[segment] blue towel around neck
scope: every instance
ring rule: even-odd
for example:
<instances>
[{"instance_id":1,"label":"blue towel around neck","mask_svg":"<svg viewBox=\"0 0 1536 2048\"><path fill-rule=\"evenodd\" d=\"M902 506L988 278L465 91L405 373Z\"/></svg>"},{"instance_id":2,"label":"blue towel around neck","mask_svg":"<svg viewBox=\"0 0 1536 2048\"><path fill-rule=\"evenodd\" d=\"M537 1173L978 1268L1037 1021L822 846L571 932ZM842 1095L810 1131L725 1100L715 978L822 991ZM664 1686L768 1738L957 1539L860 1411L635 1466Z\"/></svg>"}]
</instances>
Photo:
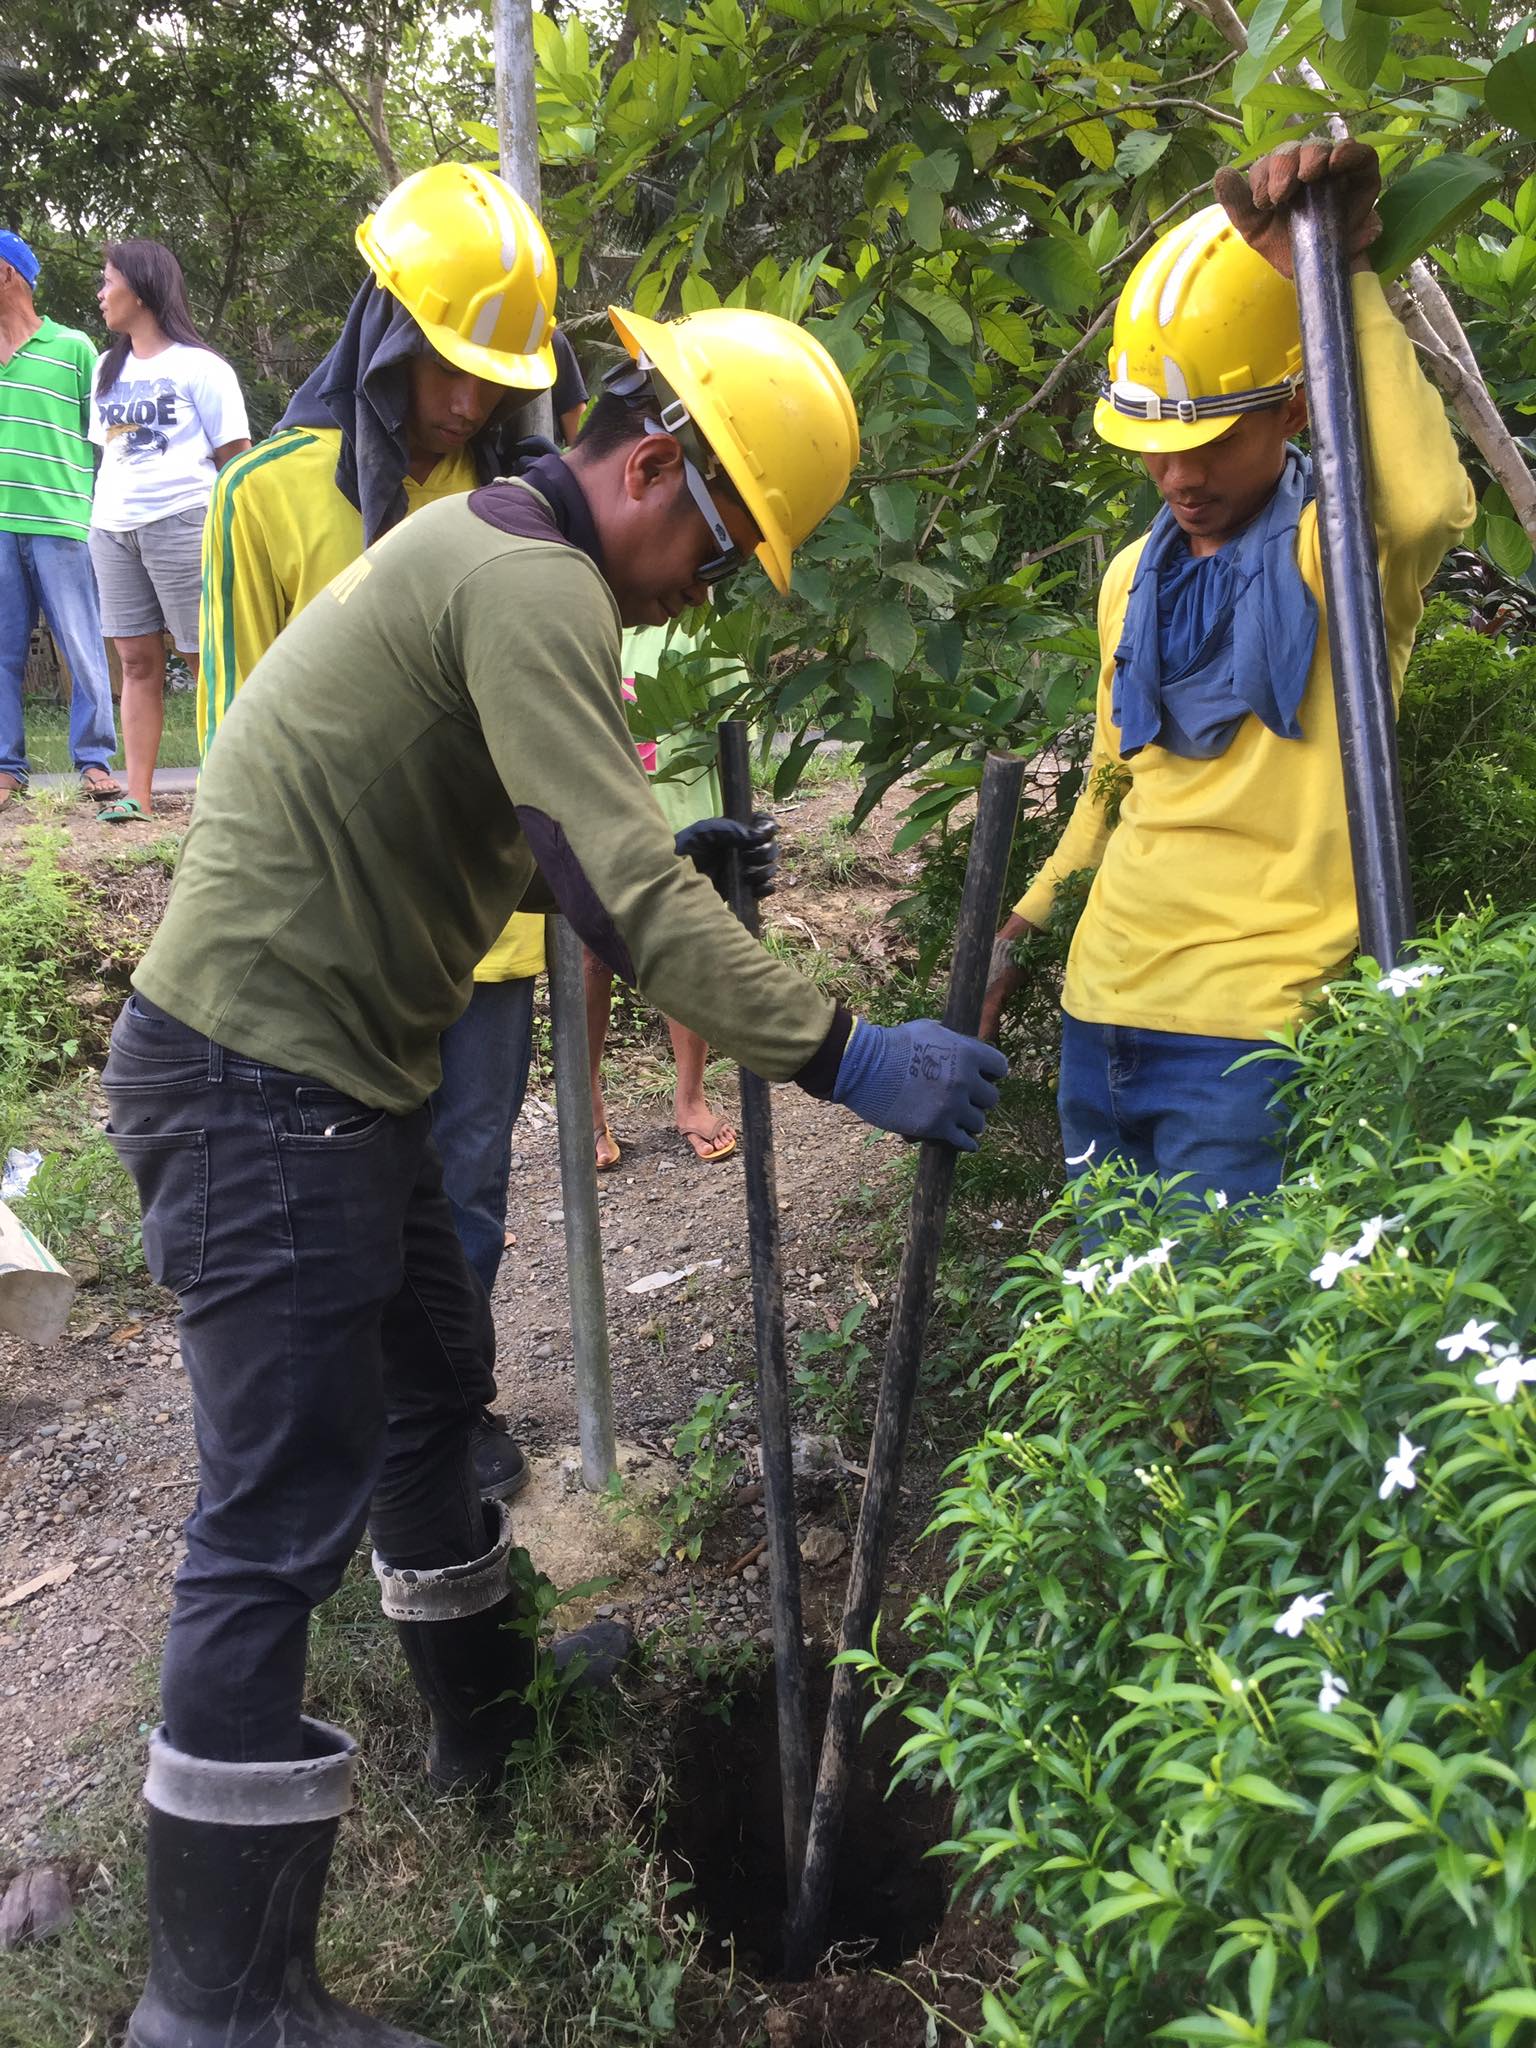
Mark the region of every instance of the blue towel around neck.
<instances>
[{"instance_id":1,"label":"blue towel around neck","mask_svg":"<svg viewBox=\"0 0 1536 2048\"><path fill-rule=\"evenodd\" d=\"M1296 537L1301 511L1313 494L1311 462L1292 445L1271 500L1241 533L1210 557L1193 557L1169 507L1159 511L1136 568L1115 663L1112 710L1124 758L1155 742L1184 758L1211 759L1224 753L1250 711L1280 738L1302 737L1297 715L1314 652L1319 620L1317 603L1296 565Z\"/></svg>"}]
</instances>

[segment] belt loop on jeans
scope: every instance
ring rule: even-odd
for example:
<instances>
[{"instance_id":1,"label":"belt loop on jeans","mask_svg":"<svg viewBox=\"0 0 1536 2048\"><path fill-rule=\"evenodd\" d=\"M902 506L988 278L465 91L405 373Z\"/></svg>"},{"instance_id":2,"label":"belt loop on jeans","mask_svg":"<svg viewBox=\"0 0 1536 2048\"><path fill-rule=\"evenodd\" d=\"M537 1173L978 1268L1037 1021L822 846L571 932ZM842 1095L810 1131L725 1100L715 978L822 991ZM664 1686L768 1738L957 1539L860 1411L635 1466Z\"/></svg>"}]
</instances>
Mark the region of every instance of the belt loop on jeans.
<instances>
[{"instance_id":1,"label":"belt loop on jeans","mask_svg":"<svg viewBox=\"0 0 1536 2048\"><path fill-rule=\"evenodd\" d=\"M209 1046L208 1078L211 1083L219 1083L223 1080L224 1057L224 1047L210 1039Z\"/></svg>"}]
</instances>

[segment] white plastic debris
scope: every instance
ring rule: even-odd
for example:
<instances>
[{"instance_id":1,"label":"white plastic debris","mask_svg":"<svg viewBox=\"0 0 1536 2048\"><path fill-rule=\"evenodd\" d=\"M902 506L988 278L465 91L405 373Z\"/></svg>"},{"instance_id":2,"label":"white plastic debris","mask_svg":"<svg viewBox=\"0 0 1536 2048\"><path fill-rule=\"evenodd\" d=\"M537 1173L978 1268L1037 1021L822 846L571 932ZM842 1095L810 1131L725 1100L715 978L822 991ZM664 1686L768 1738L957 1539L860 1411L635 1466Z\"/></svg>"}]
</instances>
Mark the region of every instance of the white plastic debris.
<instances>
[{"instance_id":1,"label":"white plastic debris","mask_svg":"<svg viewBox=\"0 0 1536 2048\"><path fill-rule=\"evenodd\" d=\"M633 1295L644 1295L678 1283L698 1273L722 1267L723 1262L721 1257L694 1263L673 1271L657 1271L627 1284L625 1291Z\"/></svg>"},{"instance_id":2,"label":"white plastic debris","mask_svg":"<svg viewBox=\"0 0 1536 2048\"><path fill-rule=\"evenodd\" d=\"M13 1147L6 1155L3 1172L0 1178L0 1200L14 1200L24 1194L42 1164L43 1156L40 1150L24 1151Z\"/></svg>"}]
</instances>

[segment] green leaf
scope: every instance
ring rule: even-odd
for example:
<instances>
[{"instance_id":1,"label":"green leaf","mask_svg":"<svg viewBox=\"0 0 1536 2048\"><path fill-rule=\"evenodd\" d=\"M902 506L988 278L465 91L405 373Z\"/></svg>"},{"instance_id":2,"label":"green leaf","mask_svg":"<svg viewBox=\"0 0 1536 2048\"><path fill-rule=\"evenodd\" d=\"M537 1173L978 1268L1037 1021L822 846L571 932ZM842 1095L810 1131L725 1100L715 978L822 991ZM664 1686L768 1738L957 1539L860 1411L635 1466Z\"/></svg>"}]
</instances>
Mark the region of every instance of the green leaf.
<instances>
[{"instance_id":1,"label":"green leaf","mask_svg":"<svg viewBox=\"0 0 1536 2048\"><path fill-rule=\"evenodd\" d=\"M1324 1860L1324 1868L1342 1858L1407 1838L1419 1836L1423 1831L1405 1822L1378 1822L1367 1824L1350 1831L1335 1845Z\"/></svg>"},{"instance_id":2,"label":"green leaf","mask_svg":"<svg viewBox=\"0 0 1536 2048\"><path fill-rule=\"evenodd\" d=\"M913 189L946 193L952 188L959 171L959 156L955 150L942 150L931 153L912 165L908 174Z\"/></svg>"},{"instance_id":3,"label":"green leaf","mask_svg":"<svg viewBox=\"0 0 1536 2048\"><path fill-rule=\"evenodd\" d=\"M1103 171L1113 168L1115 157L1115 144L1109 128L1103 120L1095 119L1074 124L1065 132L1087 161Z\"/></svg>"},{"instance_id":4,"label":"green leaf","mask_svg":"<svg viewBox=\"0 0 1536 2048\"><path fill-rule=\"evenodd\" d=\"M886 662L878 659L865 659L851 664L847 672L848 683L859 694L868 700L877 716L889 719L894 713L894 677L892 669Z\"/></svg>"},{"instance_id":5,"label":"green leaf","mask_svg":"<svg viewBox=\"0 0 1536 2048\"><path fill-rule=\"evenodd\" d=\"M1536 2019L1536 1990L1524 1988L1512 1988L1493 1993L1470 2008L1473 2014L1487 2014L1532 2019Z\"/></svg>"},{"instance_id":6,"label":"green leaf","mask_svg":"<svg viewBox=\"0 0 1536 2048\"><path fill-rule=\"evenodd\" d=\"M1079 239L1056 236L1040 236L1027 239L1012 252L1007 263L1008 272L1026 293L1053 312L1069 317L1097 298L1101 289L1097 271Z\"/></svg>"},{"instance_id":7,"label":"green leaf","mask_svg":"<svg viewBox=\"0 0 1536 2048\"><path fill-rule=\"evenodd\" d=\"M1123 177L1134 178L1150 170L1164 154L1172 139L1171 134L1142 129L1129 131L1123 138L1115 154L1114 167Z\"/></svg>"},{"instance_id":8,"label":"green leaf","mask_svg":"<svg viewBox=\"0 0 1536 2048\"><path fill-rule=\"evenodd\" d=\"M1284 1810L1306 1813L1311 1810L1307 1802L1278 1786L1265 1777L1252 1773L1242 1773L1228 1782L1226 1789L1236 1796L1263 1805Z\"/></svg>"},{"instance_id":9,"label":"green leaf","mask_svg":"<svg viewBox=\"0 0 1536 2048\"><path fill-rule=\"evenodd\" d=\"M1398 276L1429 247L1441 240L1500 185L1500 172L1495 165L1449 152L1416 166L1385 188L1378 206L1384 230L1369 253L1372 266L1384 279Z\"/></svg>"},{"instance_id":10,"label":"green leaf","mask_svg":"<svg viewBox=\"0 0 1536 2048\"><path fill-rule=\"evenodd\" d=\"M873 485L870 492L871 507L880 530L893 540L910 541L915 531L918 501L917 493L909 483Z\"/></svg>"},{"instance_id":11,"label":"green leaf","mask_svg":"<svg viewBox=\"0 0 1536 2048\"><path fill-rule=\"evenodd\" d=\"M1526 42L1493 64L1485 75L1483 97L1485 106L1491 118L1528 140L1536 140L1536 43Z\"/></svg>"},{"instance_id":12,"label":"green leaf","mask_svg":"<svg viewBox=\"0 0 1536 2048\"><path fill-rule=\"evenodd\" d=\"M937 251L941 245L942 234L943 198L937 190L923 187L913 187L909 194L906 217L909 234L918 247L930 252Z\"/></svg>"},{"instance_id":13,"label":"green leaf","mask_svg":"<svg viewBox=\"0 0 1536 2048\"><path fill-rule=\"evenodd\" d=\"M911 663L917 644L917 632L907 608L891 600L872 605L864 616L864 638L868 652L896 674L902 673Z\"/></svg>"},{"instance_id":14,"label":"green leaf","mask_svg":"<svg viewBox=\"0 0 1536 2048\"><path fill-rule=\"evenodd\" d=\"M1522 527L1515 519L1485 512L1484 520L1483 545L1491 558L1503 572L1514 579L1523 576L1533 560L1532 542Z\"/></svg>"}]
</instances>

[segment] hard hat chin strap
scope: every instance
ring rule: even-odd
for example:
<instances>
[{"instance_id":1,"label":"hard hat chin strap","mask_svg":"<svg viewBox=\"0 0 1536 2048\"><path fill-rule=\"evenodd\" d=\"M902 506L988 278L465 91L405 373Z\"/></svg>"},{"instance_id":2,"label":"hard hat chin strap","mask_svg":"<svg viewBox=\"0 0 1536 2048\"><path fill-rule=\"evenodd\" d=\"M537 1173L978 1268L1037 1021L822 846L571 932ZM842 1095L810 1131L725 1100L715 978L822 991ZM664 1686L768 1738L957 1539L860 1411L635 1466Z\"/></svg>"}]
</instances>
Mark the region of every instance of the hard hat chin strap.
<instances>
[{"instance_id":1,"label":"hard hat chin strap","mask_svg":"<svg viewBox=\"0 0 1536 2048\"><path fill-rule=\"evenodd\" d=\"M1303 383L1300 373L1281 382L1240 392L1173 399L1101 378L1100 394L1120 415L1151 423L1176 422L1190 426L1204 419L1221 418L1274 409L1289 402Z\"/></svg>"}]
</instances>

